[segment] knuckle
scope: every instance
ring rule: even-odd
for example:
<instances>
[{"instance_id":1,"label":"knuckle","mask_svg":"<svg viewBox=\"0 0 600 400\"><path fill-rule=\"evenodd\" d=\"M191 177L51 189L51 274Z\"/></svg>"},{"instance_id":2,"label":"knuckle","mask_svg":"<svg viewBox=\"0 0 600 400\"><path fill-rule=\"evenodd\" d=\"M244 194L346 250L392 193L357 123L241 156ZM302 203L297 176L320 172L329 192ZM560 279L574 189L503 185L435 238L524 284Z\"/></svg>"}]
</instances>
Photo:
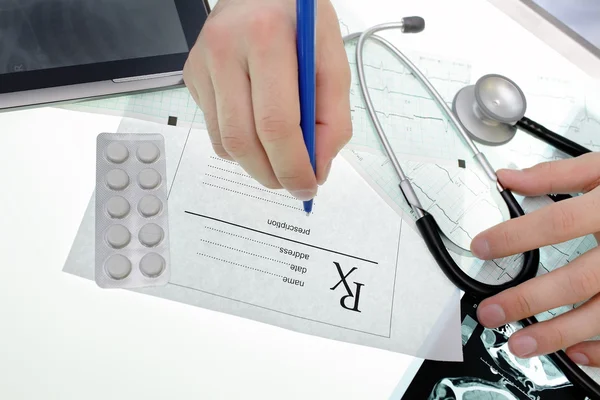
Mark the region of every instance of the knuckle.
<instances>
[{"instance_id":1,"label":"knuckle","mask_svg":"<svg viewBox=\"0 0 600 400\"><path fill-rule=\"evenodd\" d=\"M211 18L207 20L202 28L201 35L206 46L207 45L216 42L228 33L225 24L221 23L219 19Z\"/></svg>"},{"instance_id":2,"label":"knuckle","mask_svg":"<svg viewBox=\"0 0 600 400\"><path fill-rule=\"evenodd\" d=\"M547 161L538 164L533 168L537 170L539 176L547 177L547 186L546 191L550 194L555 193L556 188L556 184L554 178L556 175L556 164L551 161Z\"/></svg>"},{"instance_id":3,"label":"knuckle","mask_svg":"<svg viewBox=\"0 0 600 400\"><path fill-rule=\"evenodd\" d=\"M568 342L568 337L564 330L557 326L550 326L545 329L547 329L546 344L548 348L547 351L551 352L568 347L569 343Z\"/></svg>"},{"instance_id":4,"label":"knuckle","mask_svg":"<svg viewBox=\"0 0 600 400\"><path fill-rule=\"evenodd\" d=\"M254 43L260 46L264 44L269 43L275 38L281 35L284 29L286 29L287 20L285 11L281 6L258 7L248 18L249 30L249 34Z\"/></svg>"},{"instance_id":5,"label":"knuckle","mask_svg":"<svg viewBox=\"0 0 600 400\"><path fill-rule=\"evenodd\" d=\"M521 235L518 230L514 229L506 229L502 231L502 240L505 249L511 249L516 245L514 244L519 244L521 241Z\"/></svg>"},{"instance_id":6,"label":"knuckle","mask_svg":"<svg viewBox=\"0 0 600 400\"><path fill-rule=\"evenodd\" d=\"M212 112L205 112L204 117L207 129L214 144L215 143L221 143L218 139L220 134L218 120L217 116Z\"/></svg>"},{"instance_id":7,"label":"knuckle","mask_svg":"<svg viewBox=\"0 0 600 400\"><path fill-rule=\"evenodd\" d=\"M514 309L516 313L519 317L518 319L531 316L533 313L532 303L529 298L525 295L521 293L516 293L514 300L514 304L515 308Z\"/></svg>"},{"instance_id":8,"label":"knuckle","mask_svg":"<svg viewBox=\"0 0 600 400\"><path fill-rule=\"evenodd\" d=\"M231 157L223 147L221 143L214 143L213 141L212 146L214 151L217 156L224 159L231 160Z\"/></svg>"},{"instance_id":9,"label":"knuckle","mask_svg":"<svg viewBox=\"0 0 600 400\"><path fill-rule=\"evenodd\" d=\"M277 142L289 138L295 130L291 123L285 119L280 117L281 113L277 112L267 112L265 116L262 117L258 120L257 127L261 135L261 140L270 143Z\"/></svg>"},{"instance_id":10,"label":"knuckle","mask_svg":"<svg viewBox=\"0 0 600 400\"><path fill-rule=\"evenodd\" d=\"M347 143L349 143L352 138L353 134L352 124L351 123L349 124L345 124L343 128L340 131L340 137L342 142L342 146L340 147L344 147Z\"/></svg>"},{"instance_id":11,"label":"knuckle","mask_svg":"<svg viewBox=\"0 0 600 400\"><path fill-rule=\"evenodd\" d=\"M247 154L248 148L248 142L235 128L225 127L222 130L221 140L221 144L225 151L230 155L234 157L243 157Z\"/></svg>"},{"instance_id":12,"label":"knuckle","mask_svg":"<svg viewBox=\"0 0 600 400\"><path fill-rule=\"evenodd\" d=\"M266 180L260 180L259 183L260 183L265 187L268 189L274 190L281 189L282 187L281 183L275 179L274 180L268 179L264 179Z\"/></svg>"},{"instance_id":13,"label":"knuckle","mask_svg":"<svg viewBox=\"0 0 600 400\"><path fill-rule=\"evenodd\" d=\"M229 26L215 19L206 22L202 30L202 42L207 54L213 62L221 63L227 61L233 48L233 41L231 35L231 30ZM195 57L199 57L203 52L198 49L194 49L193 54Z\"/></svg>"},{"instance_id":14,"label":"knuckle","mask_svg":"<svg viewBox=\"0 0 600 400\"><path fill-rule=\"evenodd\" d=\"M348 61L342 58L341 63L342 67L340 73L340 79L343 84L344 91L349 93L352 83L352 75L350 67Z\"/></svg>"},{"instance_id":15,"label":"knuckle","mask_svg":"<svg viewBox=\"0 0 600 400\"><path fill-rule=\"evenodd\" d=\"M576 274L566 274L568 282L568 287L573 295L577 298L582 300L586 300L596 294L600 289L600 277L598 272L591 268L584 268Z\"/></svg>"},{"instance_id":16,"label":"knuckle","mask_svg":"<svg viewBox=\"0 0 600 400\"><path fill-rule=\"evenodd\" d=\"M559 203L556 208L556 212L552 216L552 233L558 235L567 234L573 230L576 226L576 219L572 211L569 210L565 207Z\"/></svg>"},{"instance_id":17,"label":"knuckle","mask_svg":"<svg viewBox=\"0 0 600 400\"><path fill-rule=\"evenodd\" d=\"M294 188L297 187L302 178L301 175L297 174L291 174L287 173L289 174L277 174L277 178L280 184L284 187L290 188Z\"/></svg>"}]
</instances>

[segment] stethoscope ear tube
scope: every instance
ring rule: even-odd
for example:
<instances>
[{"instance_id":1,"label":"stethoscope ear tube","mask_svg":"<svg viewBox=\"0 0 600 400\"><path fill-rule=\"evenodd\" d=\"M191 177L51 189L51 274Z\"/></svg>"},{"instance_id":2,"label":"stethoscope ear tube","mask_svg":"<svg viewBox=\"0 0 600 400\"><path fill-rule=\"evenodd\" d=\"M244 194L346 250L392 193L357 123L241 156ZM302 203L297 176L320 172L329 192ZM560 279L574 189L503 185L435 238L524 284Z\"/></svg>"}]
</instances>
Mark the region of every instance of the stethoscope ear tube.
<instances>
[{"instance_id":1,"label":"stethoscope ear tube","mask_svg":"<svg viewBox=\"0 0 600 400\"><path fill-rule=\"evenodd\" d=\"M478 302L535 277L537 273L540 258L539 249L533 250L523 253L523 261L521 271L516 275L512 281L498 285L492 285L484 283L472 278L457 265L445 246L440 234L441 230L434 218L431 214L427 213L424 216L416 220L416 225L424 240L429 250L440 267L449 280L453 282L456 286L467 294L471 296ZM504 190L500 193L505 201L510 213L512 219L524 215L524 211L509 190Z\"/></svg>"}]
</instances>

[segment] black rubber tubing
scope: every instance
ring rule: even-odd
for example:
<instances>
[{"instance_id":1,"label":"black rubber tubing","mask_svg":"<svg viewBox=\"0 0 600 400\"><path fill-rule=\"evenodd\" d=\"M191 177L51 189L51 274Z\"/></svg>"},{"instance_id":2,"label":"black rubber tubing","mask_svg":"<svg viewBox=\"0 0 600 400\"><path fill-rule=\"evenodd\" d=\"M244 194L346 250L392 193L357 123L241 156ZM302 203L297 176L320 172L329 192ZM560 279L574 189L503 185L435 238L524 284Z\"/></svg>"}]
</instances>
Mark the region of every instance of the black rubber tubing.
<instances>
[{"instance_id":1,"label":"black rubber tubing","mask_svg":"<svg viewBox=\"0 0 600 400\"><path fill-rule=\"evenodd\" d=\"M492 285L481 282L471 277L466 273L456 264L446 248L440 236L440 228L432 215L426 214L425 216L417 220L416 224L429 250L444 273L457 287L466 293L475 298L478 302L488 297L492 296L526 281L536 276L540 258L538 249L532 250L524 253L523 264L522 268L512 281L497 285ZM524 215L524 212L512 194L509 190L505 190L500 192L508 207L512 219Z\"/></svg>"},{"instance_id":2,"label":"black rubber tubing","mask_svg":"<svg viewBox=\"0 0 600 400\"><path fill-rule=\"evenodd\" d=\"M577 157L586 153L590 153L590 150L546 128L540 124L528 118L524 117L516 123L517 127L527 132L533 136L563 152L573 157Z\"/></svg>"}]
</instances>

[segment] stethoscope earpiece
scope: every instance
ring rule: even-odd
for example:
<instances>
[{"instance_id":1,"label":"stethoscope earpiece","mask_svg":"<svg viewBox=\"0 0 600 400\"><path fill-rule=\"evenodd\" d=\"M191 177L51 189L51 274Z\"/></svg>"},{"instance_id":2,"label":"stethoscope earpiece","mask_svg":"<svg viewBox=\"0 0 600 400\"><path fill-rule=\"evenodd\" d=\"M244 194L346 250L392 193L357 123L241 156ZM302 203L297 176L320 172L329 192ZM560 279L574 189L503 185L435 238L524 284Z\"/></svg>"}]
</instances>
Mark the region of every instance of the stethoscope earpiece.
<instances>
[{"instance_id":1,"label":"stethoscope earpiece","mask_svg":"<svg viewBox=\"0 0 600 400\"><path fill-rule=\"evenodd\" d=\"M481 77L474 85L466 86L457 93L453 101L453 112L465 130L473 140L485 145L495 146L505 144L515 136L517 130L516 123L525 115L527 104L524 93L515 82L503 76L496 74L489 74Z\"/></svg>"}]
</instances>

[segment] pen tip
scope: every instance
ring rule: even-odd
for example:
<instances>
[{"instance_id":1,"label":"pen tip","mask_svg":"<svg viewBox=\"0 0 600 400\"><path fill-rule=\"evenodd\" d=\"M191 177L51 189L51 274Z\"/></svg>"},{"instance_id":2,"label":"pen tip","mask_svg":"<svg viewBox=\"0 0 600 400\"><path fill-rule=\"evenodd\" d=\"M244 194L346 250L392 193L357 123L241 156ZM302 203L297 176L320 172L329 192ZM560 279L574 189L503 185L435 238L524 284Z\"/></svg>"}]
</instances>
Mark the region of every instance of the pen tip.
<instances>
[{"instance_id":1,"label":"pen tip","mask_svg":"<svg viewBox=\"0 0 600 400\"><path fill-rule=\"evenodd\" d=\"M310 214L310 212L306 212L306 215L309 216Z\"/></svg>"}]
</instances>

